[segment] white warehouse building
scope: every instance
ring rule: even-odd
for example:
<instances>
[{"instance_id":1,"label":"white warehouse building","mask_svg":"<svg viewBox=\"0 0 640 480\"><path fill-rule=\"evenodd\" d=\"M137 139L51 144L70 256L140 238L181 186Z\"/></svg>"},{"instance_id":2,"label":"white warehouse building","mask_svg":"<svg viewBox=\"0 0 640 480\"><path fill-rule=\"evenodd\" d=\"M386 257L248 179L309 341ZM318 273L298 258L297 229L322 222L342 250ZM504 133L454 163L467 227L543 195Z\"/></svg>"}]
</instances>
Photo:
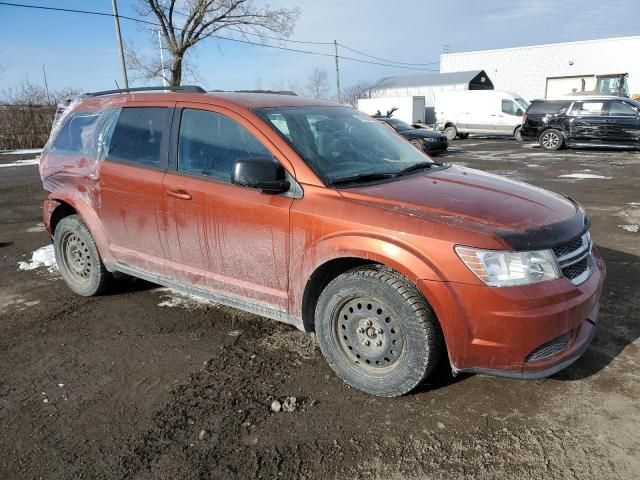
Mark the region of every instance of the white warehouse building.
<instances>
[{"instance_id":1,"label":"white warehouse building","mask_svg":"<svg viewBox=\"0 0 640 480\"><path fill-rule=\"evenodd\" d=\"M640 36L625 37L500 49L442 54L440 58L440 71L444 73L477 70L484 70L493 83L495 89L515 92L530 100L537 98L553 98L572 93L596 91L603 93L612 93L622 85L631 96L640 95Z\"/></svg>"}]
</instances>

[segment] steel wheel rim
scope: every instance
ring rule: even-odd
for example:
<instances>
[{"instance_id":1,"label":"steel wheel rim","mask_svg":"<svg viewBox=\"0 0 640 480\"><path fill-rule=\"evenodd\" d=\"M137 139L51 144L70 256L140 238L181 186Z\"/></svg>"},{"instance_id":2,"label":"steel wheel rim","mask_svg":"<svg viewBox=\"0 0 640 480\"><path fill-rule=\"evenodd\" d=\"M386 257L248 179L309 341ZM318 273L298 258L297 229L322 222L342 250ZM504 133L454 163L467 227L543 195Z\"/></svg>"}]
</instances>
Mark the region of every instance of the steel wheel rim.
<instances>
[{"instance_id":1,"label":"steel wheel rim","mask_svg":"<svg viewBox=\"0 0 640 480\"><path fill-rule=\"evenodd\" d=\"M65 270L77 283L88 283L90 279L92 270L92 261L88 246L84 239L74 232L66 232L61 239L61 246L60 250L62 258L62 262Z\"/></svg>"},{"instance_id":2,"label":"steel wheel rim","mask_svg":"<svg viewBox=\"0 0 640 480\"><path fill-rule=\"evenodd\" d=\"M374 299L361 296L355 296L343 301L335 310L333 321L333 329L334 339L343 357L351 366L355 370L368 375L381 376L399 368L406 346L405 334L399 319L392 311L381 302Z\"/></svg>"},{"instance_id":3,"label":"steel wheel rim","mask_svg":"<svg viewBox=\"0 0 640 480\"><path fill-rule=\"evenodd\" d=\"M554 132L548 132L543 135L543 145L547 148L555 148L559 143L559 136Z\"/></svg>"}]
</instances>

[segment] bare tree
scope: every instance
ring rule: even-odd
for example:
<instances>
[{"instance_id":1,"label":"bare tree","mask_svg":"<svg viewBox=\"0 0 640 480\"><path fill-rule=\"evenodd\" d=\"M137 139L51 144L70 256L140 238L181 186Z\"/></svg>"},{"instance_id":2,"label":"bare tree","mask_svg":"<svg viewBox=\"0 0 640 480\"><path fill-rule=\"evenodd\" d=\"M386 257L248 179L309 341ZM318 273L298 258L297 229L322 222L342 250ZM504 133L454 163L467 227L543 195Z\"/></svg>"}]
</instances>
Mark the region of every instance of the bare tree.
<instances>
[{"instance_id":1,"label":"bare tree","mask_svg":"<svg viewBox=\"0 0 640 480\"><path fill-rule=\"evenodd\" d=\"M357 100L364 98L369 98L370 93L373 83L365 81L362 81L342 89L341 94L341 102L353 108L357 108Z\"/></svg>"},{"instance_id":2,"label":"bare tree","mask_svg":"<svg viewBox=\"0 0 640 480\"><path fill-rule=\"evenodd\" d=\"M170 85L176 86L181 84L185 67L186 54L201 41L217 34L238 35L242 36L251 33L274 35L278 38L286 38L291 34L300 13L299 8L272 8L267 5L258 7L253 0L138 0L140 4L139 14L154 17L159 24L165 47L169 54L167 60L169 72L167 78ZM138 54L133 49L129 48L128 56L132 67L147 78L157 77L160 73L159 60L153 60Z\"/></svg>"},{"instance_id":3,"label":"bare tree","mask_svg":"<svg viewBox=\"0 0 640 480\"><path fill-rule=\"evenodd\" d=\"M328 75L326 71L316 67L312 72L308 78L306 85L306 92L310 97L317 98L327 98L329 90Z\"/></svg>"}]
</instances>

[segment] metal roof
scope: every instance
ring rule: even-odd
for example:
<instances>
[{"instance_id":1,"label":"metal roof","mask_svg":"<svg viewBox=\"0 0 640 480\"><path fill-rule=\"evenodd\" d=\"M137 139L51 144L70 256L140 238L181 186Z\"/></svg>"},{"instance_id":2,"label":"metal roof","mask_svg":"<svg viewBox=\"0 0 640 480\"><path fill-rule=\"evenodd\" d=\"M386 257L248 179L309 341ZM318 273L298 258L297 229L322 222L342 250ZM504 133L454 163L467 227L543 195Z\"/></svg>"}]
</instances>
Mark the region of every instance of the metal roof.
<instances>
[{"instance_id":1,"label":"metal roof","mask_svg":"<svg viewBox=\"0 0 640 480\"><path fill-rule=\"evenodd\" d=\"M426 86L455 85L468 83L480 74L485 72L482 70L466 71L445 73L425 74L420 74L404 76L386 77L376 84L373 89L397 88Z\"/></svg>"}]
</instances>

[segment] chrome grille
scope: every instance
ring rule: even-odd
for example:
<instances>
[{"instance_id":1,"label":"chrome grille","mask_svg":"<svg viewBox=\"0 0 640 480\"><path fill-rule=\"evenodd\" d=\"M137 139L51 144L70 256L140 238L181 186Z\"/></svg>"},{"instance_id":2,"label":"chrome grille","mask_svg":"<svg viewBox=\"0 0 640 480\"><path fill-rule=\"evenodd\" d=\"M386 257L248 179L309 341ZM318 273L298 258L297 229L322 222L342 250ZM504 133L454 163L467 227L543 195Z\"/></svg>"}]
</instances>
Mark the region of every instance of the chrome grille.
<instances>
[{"instance_id":1,"label":"chrome grille","mask_svg":"<svg viewBox=\"0 0 640 480\"><path fill-rule=\"evenodd\" d=\"M591 254L592 244L589 232L587 232L581 236L552 248L558 264L564 276L577 286L589 278L592 268L592 261Z\"/></svg>"},{"instance_id":2,"label":"chrome grille","mask_svg":"<svg viewBox=\"0 0 640 480\"><path fill-rule=\"evenodd\" d=\"M526 357L525 361L528 362L539 360L556 354L567 348L570 338L570 332L567 332L540 346L534 350Z\"/></svg>"}]
</instances>

